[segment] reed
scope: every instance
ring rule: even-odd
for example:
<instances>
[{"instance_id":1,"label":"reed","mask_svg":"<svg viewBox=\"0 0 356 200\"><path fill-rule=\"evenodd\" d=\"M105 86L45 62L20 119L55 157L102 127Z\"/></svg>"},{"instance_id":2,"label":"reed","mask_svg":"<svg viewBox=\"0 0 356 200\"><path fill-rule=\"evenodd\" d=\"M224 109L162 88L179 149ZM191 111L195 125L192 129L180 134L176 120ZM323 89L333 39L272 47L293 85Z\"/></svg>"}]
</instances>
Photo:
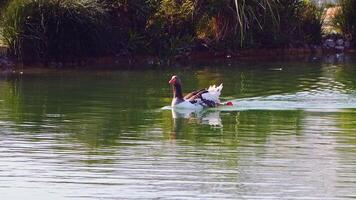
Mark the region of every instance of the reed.
<instances>
[{"instance_id":1,"label":"reed","mask_svg":"<svg viewBox=\"0 0 356 200\"><path fill-rule=\"evenodd\" d=\"M309 1L293 0L10 0L2 15L2 38L10 48L11 54L24 61L78 60L87 57L106 55L151 54L168 57L178 54L184 55L190 51L205 49L224 51L237 51L242 48L278 47L288 46L292 43L319 43L321 36L321 11Z\"/></svg>"},{"instance_id":2,"label":"reed","mask_svg":"<svg viewBox=\"0 0 356 200\"><path fill-rule=\"evenodd\" d=\"M10 47L11 54L24 61L39 60L45 61L58 60L74 60L89 56L96 56L104 53L109 50L110 37L108 36L110 25L106 23L107 17L105 10L99 3L93 0L77 0L73 1L69 0L13 0L8 5L3 13L2 26L2 35L6 44Z\"/></svg>"},{"instance_id":3,"label":"reed","mask_svg":"<svg viewBox=\"0 0 356 200\"><path fill-rule=\"evenodd\" d=\"M322 8L319 8L309 1L293 0L266 0L262 1L246 0L228 0L222 1L212 0L208 0L203 2L200 11L202 13L200 18L205 21L198 23L198 37L215 42L210 46L217 46L226 47L231 49L265 47L277 47L290 46L291 43L300 43L315 44L320 43L321 39L322 15Z\"/></svg>"},{"instance_id":4,"label":"reed","mask_svg":"<svg viewBox=\"0 0 356 200\"><path fill-rule=\"evenodd\" d=\"M205 24L212 27L208 28L203 27L202 29L208 30L212 30L213 34L204 34L207 35L213 35L215 41L231 41L227 43L233 44L238 43L240 47L244 46L247 40L249 40L253 32L257 29L262 30L267 18L270 19L268 26L278 29L278 13L276 9L277 1L275 0L225 0L221 1L217 0L211 0L205 1L201 0L197 5L199 5L198 11L202 17L199 18L208 21L203 23L198 23L200 26Z\"/></svg>"}]
</instances>

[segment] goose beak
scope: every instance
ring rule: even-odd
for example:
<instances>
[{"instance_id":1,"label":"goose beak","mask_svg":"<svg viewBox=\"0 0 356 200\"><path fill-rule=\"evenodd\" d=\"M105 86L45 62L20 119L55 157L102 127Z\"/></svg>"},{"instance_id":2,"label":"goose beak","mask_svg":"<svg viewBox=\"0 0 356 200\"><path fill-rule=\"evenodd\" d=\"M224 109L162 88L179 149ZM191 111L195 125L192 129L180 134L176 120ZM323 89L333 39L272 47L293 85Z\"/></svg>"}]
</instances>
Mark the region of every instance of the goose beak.
<instances>
[{"instance_id":1,"label":"goose beak","mask_svg":"<svg viewBox=\"0 0 356 200\"><path fill-rule=\"evenodd\" d=\"M174 84L175 83L175 79L171 79L169 82L169 84Z\"/></svg>"}]
</instances>

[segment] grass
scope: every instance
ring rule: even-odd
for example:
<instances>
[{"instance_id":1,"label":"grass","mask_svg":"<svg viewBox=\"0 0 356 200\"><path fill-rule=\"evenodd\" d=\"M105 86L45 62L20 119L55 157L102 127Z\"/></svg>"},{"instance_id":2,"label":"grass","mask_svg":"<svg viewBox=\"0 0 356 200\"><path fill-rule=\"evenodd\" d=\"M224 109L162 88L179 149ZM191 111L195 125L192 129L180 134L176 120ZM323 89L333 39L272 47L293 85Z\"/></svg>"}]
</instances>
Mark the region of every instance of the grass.
<instances>
[{"instance_id":1,"label":"grass","mask_svg":"<svg viewBox=\"0 0 356 200\"><path fill-rule=\"evenodd\" d=\"M198 50L237 51L242 48L279 47L289 46L293 42L301 44L316 44L320 41L322 20L320 10L306 0L165 0L10 0L2 14L1 35L5 43L10 49L12 55L23 61L66 61L79 60L83 58L104 55L151 54L163 57L169 57L179 54L185 54L191 51Z\"/></svg>"},{"instance_id":2,"label":"grass","mask_svg":"<svg viewBox=\"0 0 356 200\"><path fill-rule=\"evenodd\" d=\"M73 1L67 0L13 0L7 6L3 14L2 27L3 25L2 35L6 44L10 47L11 54L22 60L40 60L44 61L55 60L69 60L89 56L99 55L108 51L109 49L108 45L110 41L107 36L109 26L106 22L107 18L105 10L100 4L93 0L77 0Z\"/></svg>"}]
</instances>

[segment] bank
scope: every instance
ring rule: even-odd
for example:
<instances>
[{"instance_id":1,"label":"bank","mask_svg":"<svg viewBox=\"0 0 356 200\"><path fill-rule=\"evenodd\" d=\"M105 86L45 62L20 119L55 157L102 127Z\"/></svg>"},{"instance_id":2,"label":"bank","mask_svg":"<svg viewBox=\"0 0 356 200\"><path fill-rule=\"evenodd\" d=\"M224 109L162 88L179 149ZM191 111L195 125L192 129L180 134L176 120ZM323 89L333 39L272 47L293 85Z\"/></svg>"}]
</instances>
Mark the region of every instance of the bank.
<instances>
[{"instance_id":1,"label":"bank","mask_svg":"<svg viewBox=\"0 0 356 200\"><path fill-rule=\"evenodd\" d=\"M342 10L340 6L336 8L322 9L309 1L265 0L256 6L253 1L230 1L223 2L216 0L203 4L194 4L194 0L175 1L157 0L156 4L139 1L123 1L117 4L110 0L66 0L60 1L10 0L4 10L2 17L2 36L8 47L4 46L0 49L4 63L16 66L38 66L54 68L83 67L102 64L106 67L145 65L154 66L169 66L178 63L199 61L230 60L244 60L297 59L301 57L318 57L324 54L348 52L352 52L353 41L345 38L346 29L337 34L329 33L325 36L323 26L325 21L332 22L336 12L328 12L328 10ZM241 2L247 7L240 7Z\"/></svg>"}]
</instances>

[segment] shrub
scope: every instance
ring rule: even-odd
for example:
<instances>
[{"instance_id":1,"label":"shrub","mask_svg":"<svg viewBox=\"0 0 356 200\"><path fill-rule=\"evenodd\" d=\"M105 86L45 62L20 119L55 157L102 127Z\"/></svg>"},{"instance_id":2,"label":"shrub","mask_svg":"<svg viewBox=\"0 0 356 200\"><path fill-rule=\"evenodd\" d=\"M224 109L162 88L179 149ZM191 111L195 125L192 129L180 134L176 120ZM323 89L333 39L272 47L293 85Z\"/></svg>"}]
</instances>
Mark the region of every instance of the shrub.
<instances>
[{"instance_id":1,"label":"shrub","mask_svg":"<svg viewBox=\"0 0 356 200\"><path fill-rule=\"evenodd\" d=\"M119 53L143 53L147 52L150 48L149 41L149 35L147 31L147 25L150 19L156 12L159 7L160 0L99 0L107 9L109 13L110 18L110 22L115 38L114 42L115 50Z\"/></svg>"},{"instance_id":2,"label":"shrub","mask_svg":"<svg viewBox=\"0 0 356 200\"><path fill-rule=\"evenodd\" d=\"M298 17L299 15L301 20L300 25L301 33L303 36L302 40L306 43L309 44L320 44L322 37L322 28L324 19L323 18L323 9L318 7L314 4L309 1L304 1L303 4L302 8L299 12Z\"/></svg>"},{"instance_id":3,"label":"shrub","mask_svg":"<svg viewBox=\"0 0 356 200\"><path fill-rule=\"evenodd\" d=\"M195 9L194 0L162 0L159 5L156 11L151 17L147 25L149 36L150 44L153 48L154 53L158 53L162 56L170 56L170 55L183 52L191 48L194 42L195 38L195 26L193 18Z\"/></svg>"},{"instance_id":4,"label":"shrub","mask_svg":"<svg viewBox=\"0 0 356 200\"><path fill-rule=\"evenodd\" d=\"M25 61L32 60L48 61L53 60L75 60L85 57L116 53L122 54L131 53L151 53L165 57L186 52L197 46L198 42L205 43L199 47L209 46L215 49L226 50L235 50L248 47L280 47L295 43L318 43L321 39L321 27L322 23L321 10L307 0L149 0L11 0L4 9L2 23L2 36L10 48L12 54Z\"/></svg>"},{"instance_id":5,"label":"shrub","mask_svg":"<svg viewBox=\"0 0 356 200\"><path fill-rule=\"evenodd\" d=\"M38 60L46 61L53 60L74 60L89 56L96 56L108 52L109 48L108 44L110 40L108 27L110 27L107 23L107 14L104 8L100 4L93 0L77 0L73 1L69 0L13 0L6 8L3 15L3 27L2 34L6 43L9 45L11 53L15 56L25 61Z\"/></svg>"},{"instance_id":6,"label":"shrub","mask_svg":"<svg viewBox=\"0 0 356 200\"><path fill-rule=\"evenodd\" d=\"M290 46L310 44L320 44L322 35L322 25L323 21L322 14L322 8L318 8L316 5L309 1L293 0L279 0L275 8L278 15L278 22L279 26L277 30L276 29L272 30L269 27L268 19L262 29L263 31L257 30L253 32L259 36L255 37L260 39L259 41L262 46L281 47Z\"/></svg>"},{"instance_id":7,"label":"shrub","mask_svg":"<svg viewBox=\"0 0 356 200\"><path fill-rule=\"evenodd\" d=\"M8 0L0 0L0 10L2 10L5 5L10 1Z\"/></svg>"},{"instance_id":8,"label":"shrub","mask_svg":"<svg viewBox=\"0 0 356 200\"><path fill-rule=\"evenodd\" d=\"M204 38L208 37L208 39L214 38L213 41L225 44L221 46L232 48L240 47L276 47L287 46L292 43L320 43L321 39L322 15L322 9L317 7L311 1L291 0L270 0L258 1L236 0L207 0L200 6L203 13L201 18L203 22L198 24L197 28L198 36ZM218 46L216 43L212 46Z\"/></svg>"},{"instance_id":9,"label":"shrub","mask_svg":"<svg viewBox=\"0 0 356 200\"><path fill-rule=\"evenodd\" d=\"M258 29L261 30L266 18L272 19L268 25L273 29L277 26L275 7L276 0L207 0L205 1L200 1L199 5L198 14L202 20L198 23L197 30L199 37L209 36L205 39L211 40L216 43L222 43L229 48L242 47L247 45L253 38L253 32Z\"/></svg>"},{"instance_id":10,"label":"shrub","mask_svg":"<svg viewBox=\"0 0 356 200\"><path fill-rule=\"evenodd\" d=\"M338 13L335 17L333 21L333 25L340 30L341 30L342 33L346 35L351 34L352 38L356 38L356 1L354 0L339 0L340 11Z\"/></svg>"}]
</instances>

